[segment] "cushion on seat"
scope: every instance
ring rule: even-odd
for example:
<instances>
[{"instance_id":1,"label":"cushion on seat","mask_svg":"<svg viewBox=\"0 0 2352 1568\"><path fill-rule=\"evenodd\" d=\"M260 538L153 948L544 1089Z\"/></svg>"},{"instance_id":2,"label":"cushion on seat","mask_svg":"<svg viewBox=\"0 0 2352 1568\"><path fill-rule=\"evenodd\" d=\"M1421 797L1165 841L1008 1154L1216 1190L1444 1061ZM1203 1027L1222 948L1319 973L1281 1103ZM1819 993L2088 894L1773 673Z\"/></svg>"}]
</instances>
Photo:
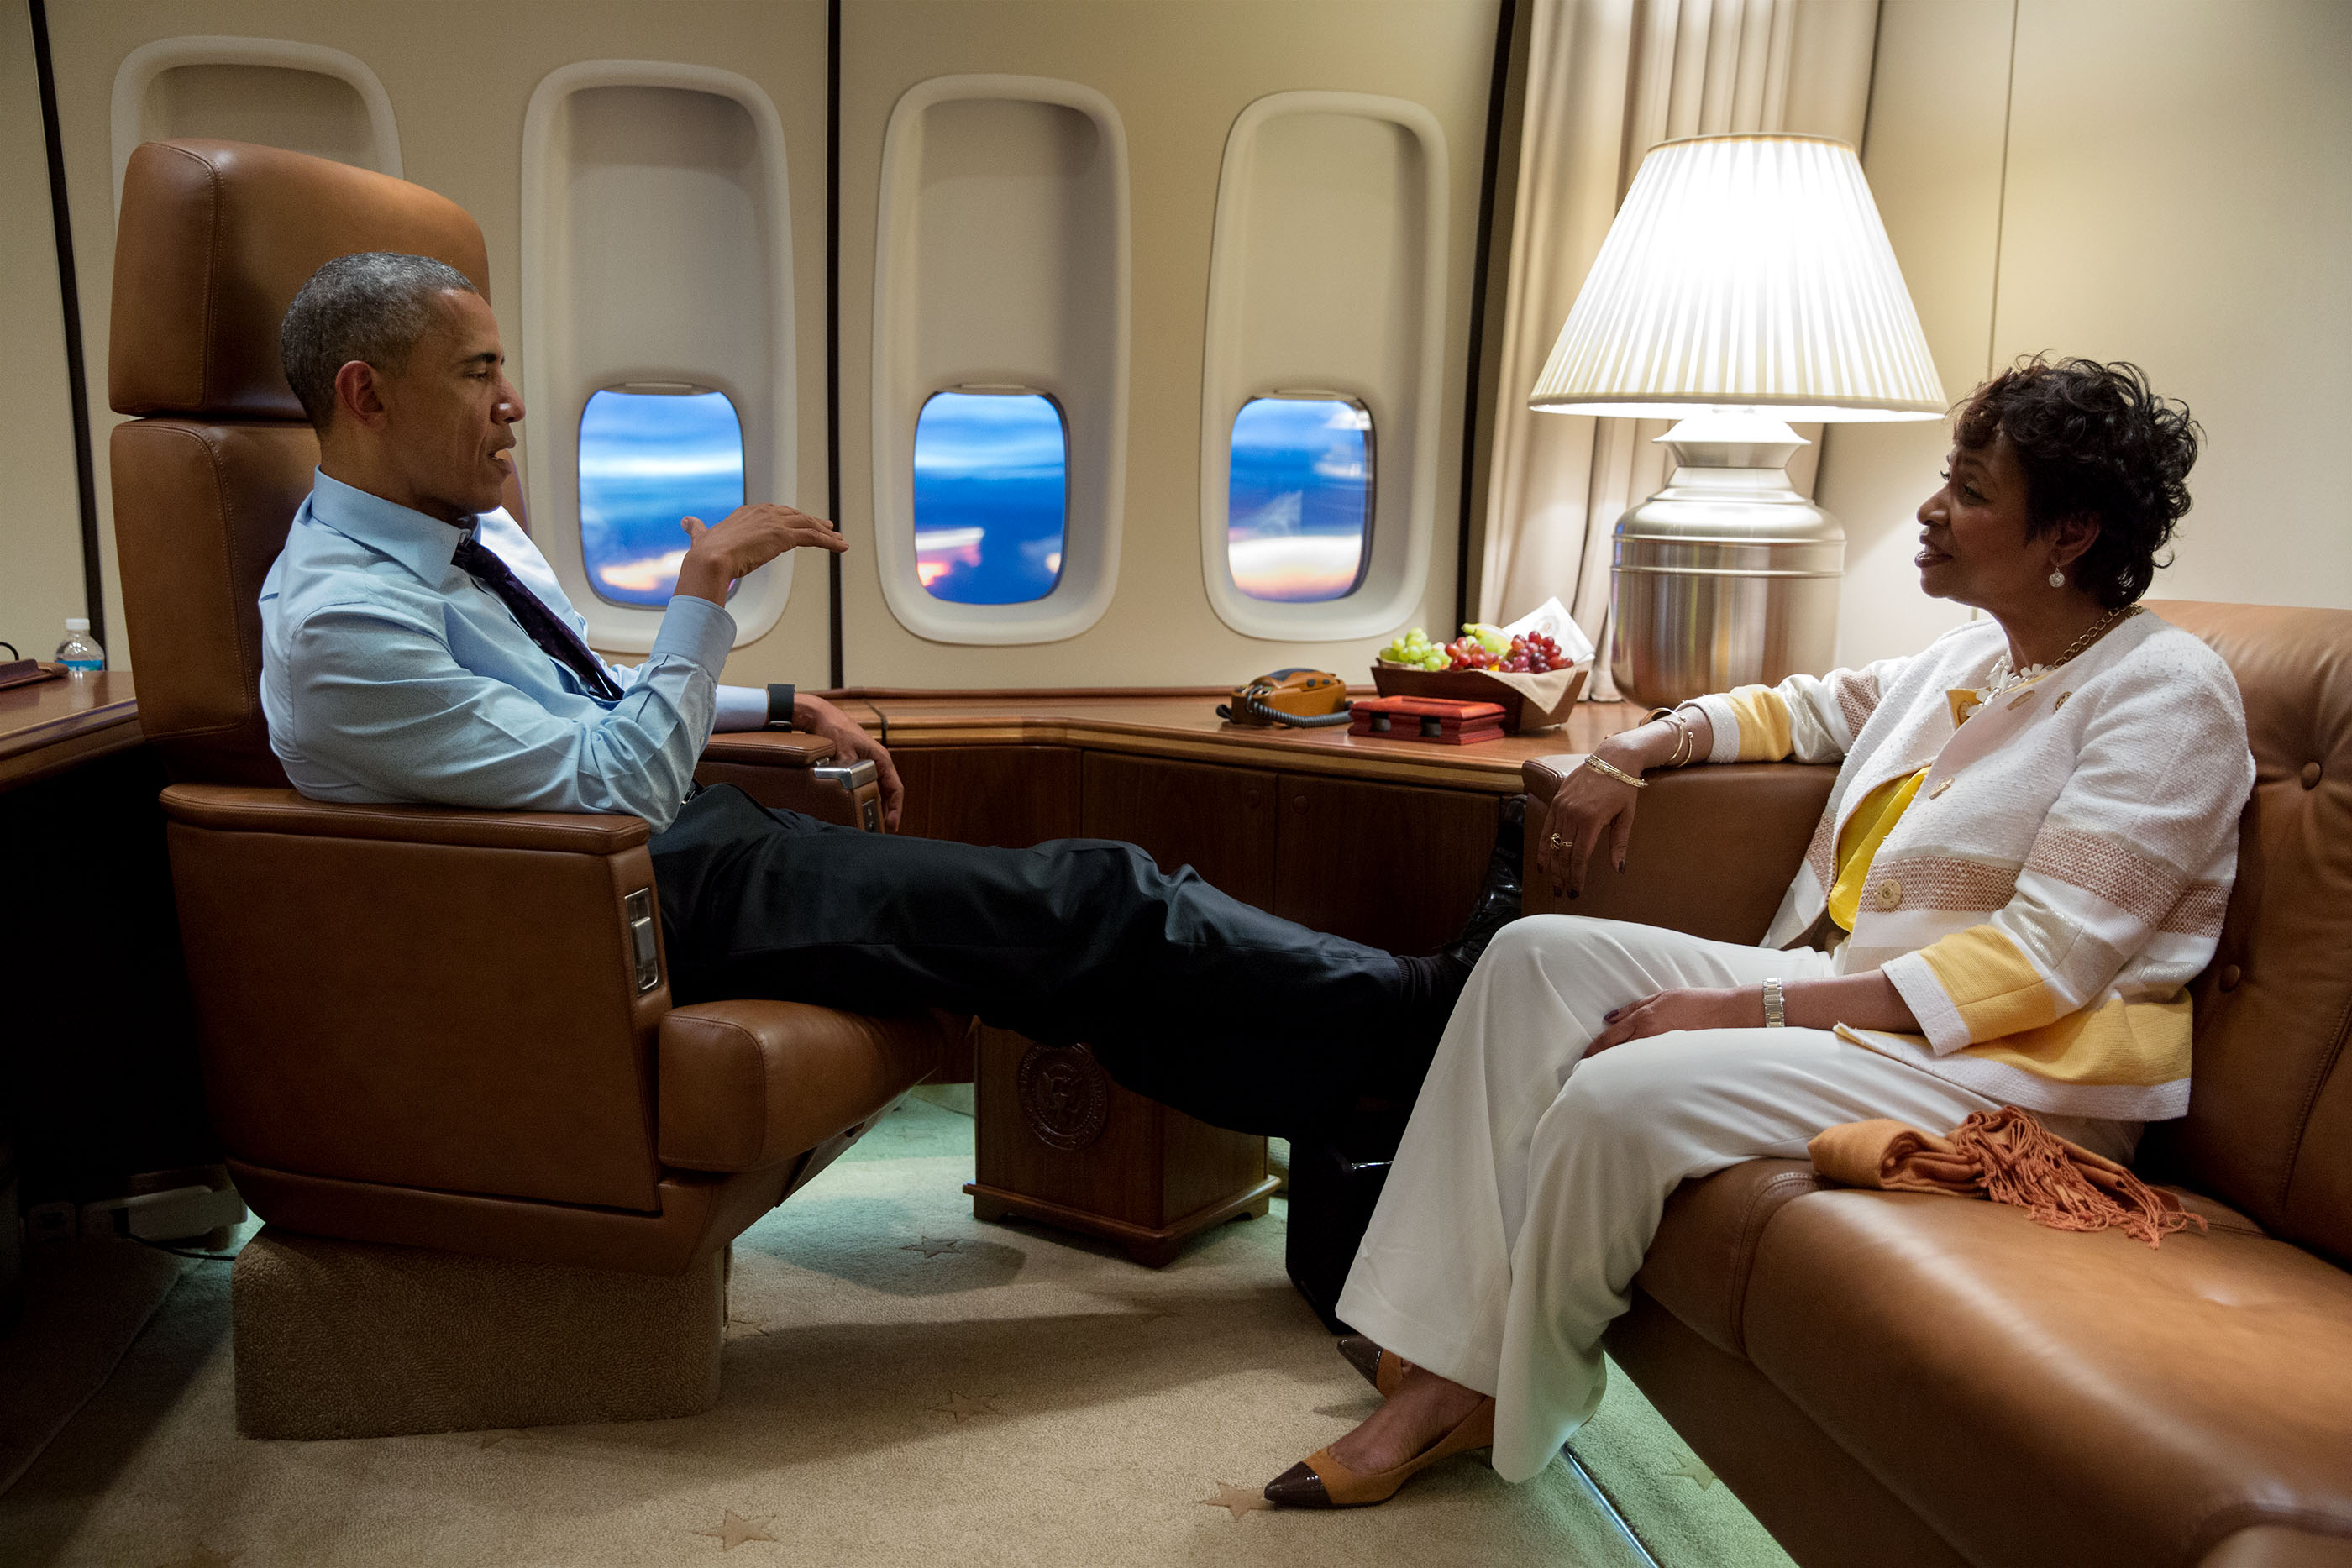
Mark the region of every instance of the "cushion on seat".
<instances>
[{"instance_id":1,"label":"cushion on seat","mask_svg":"<svg viewBox=\"0 0 2352 1568\"><path fill-rule=\"evenodd\" d=\"M2324 1536L2352 1534L2352 1276L2293 1246L2230 1223L2170 1237L2155 1251L2115 1230L2072 1234L2041 1228L2017 1208L1925 1195L1832 1191L1783 1206L1759 1244L1743 1310L1747 1354L1775 1385L1972 1561L2147 1568L2192 1563L2234 1532L2269 1523Z\"/></svg>"},{"instance_id":2,"label":"cushion on seat","mask_svg":"<svg viewBox=\"0 0 2352 1568\"><path fill-rule=\"evenodd\" d=\"M1702 1179L1686 1182L1671 1197L1636 1283L1718 1349L1744 1354L1741 1313L1756 1249L1767 1223L1790 1200L1821 1190L1822 1182L1808 1161L1753 1159Z\"/></svg>"},{"instance_id":3,"label":"cushion on seat","mask_svg":"<svg viewBox=\"0 0 2352 1568\"><path fill-rule=\"evenodd\" d=\"M707 1172L751 1171L780 1164L820 1145L882 1112L910 1086L935 1070L949 1046L969 1026L966 1019L935 1012L877 1019L785 1001L745 999L704 1003L672 1010L662 1019L659 1034L658 1154L664 1166Z\"/></svg>"}]
</instances>

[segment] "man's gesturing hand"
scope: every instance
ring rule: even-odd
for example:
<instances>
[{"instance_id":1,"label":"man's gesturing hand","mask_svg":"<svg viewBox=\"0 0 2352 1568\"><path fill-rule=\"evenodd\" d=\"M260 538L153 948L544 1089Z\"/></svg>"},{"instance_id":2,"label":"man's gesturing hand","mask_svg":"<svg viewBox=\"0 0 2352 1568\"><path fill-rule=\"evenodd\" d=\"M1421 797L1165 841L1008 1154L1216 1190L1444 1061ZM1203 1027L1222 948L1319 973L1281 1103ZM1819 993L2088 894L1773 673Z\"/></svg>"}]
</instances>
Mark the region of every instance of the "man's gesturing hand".
<instances>
[{"instance_id":1,"label":"man's gesturing hand","mask_svg":"<svg viewBox=\"0 0 2352 1568\"><path fill-rule=\"evenodd\" d=\"M724 605L730 587L736 580L790 549L810 546L839 553L846 549L845 539L828 523L777 503L753 503L740 507L713 528L694 517L684 517L682 527L692 541L680 568L676 592Z\"/></svg>"}]
</instances>

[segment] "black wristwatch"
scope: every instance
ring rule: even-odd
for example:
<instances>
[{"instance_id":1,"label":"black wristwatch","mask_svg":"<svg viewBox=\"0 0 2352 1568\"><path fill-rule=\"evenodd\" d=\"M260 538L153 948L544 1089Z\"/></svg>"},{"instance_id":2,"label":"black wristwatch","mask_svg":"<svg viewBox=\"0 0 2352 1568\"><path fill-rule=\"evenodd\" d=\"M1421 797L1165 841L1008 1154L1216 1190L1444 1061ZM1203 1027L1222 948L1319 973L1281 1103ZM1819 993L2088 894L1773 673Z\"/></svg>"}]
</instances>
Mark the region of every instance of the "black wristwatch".
<instances>
[{"instance_id":1,"label":"black wristwatch","mask_svg":"<svg viewBox=\"0 0 2352 1568\"><path fill-rule=\"evenodd\" d=\"M783 731L792 731L796 686L792 684L769 684L766 688L768 696L766 728Z\"/></svg>"}]
</instances>

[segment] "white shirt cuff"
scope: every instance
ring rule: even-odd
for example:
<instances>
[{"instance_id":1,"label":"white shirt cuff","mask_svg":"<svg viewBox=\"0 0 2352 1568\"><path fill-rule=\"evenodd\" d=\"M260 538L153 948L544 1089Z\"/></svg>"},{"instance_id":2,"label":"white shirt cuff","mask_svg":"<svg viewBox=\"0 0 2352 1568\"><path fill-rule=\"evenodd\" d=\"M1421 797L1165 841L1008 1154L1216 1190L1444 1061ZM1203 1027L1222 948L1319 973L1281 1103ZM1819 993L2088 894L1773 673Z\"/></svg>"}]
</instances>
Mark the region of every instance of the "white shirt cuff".
<instances>
[{"instance_id":1,"label":"white shirt cuff","mask_svg":"<svg viewBox=\"0 0 2352 1568\"><path fill-rule=\"evenodd\" d=\"M716 691L714 731L740 731L763 728L768 721L768 695L766 689L720 685Z\"/></svg>"}]
</instances>

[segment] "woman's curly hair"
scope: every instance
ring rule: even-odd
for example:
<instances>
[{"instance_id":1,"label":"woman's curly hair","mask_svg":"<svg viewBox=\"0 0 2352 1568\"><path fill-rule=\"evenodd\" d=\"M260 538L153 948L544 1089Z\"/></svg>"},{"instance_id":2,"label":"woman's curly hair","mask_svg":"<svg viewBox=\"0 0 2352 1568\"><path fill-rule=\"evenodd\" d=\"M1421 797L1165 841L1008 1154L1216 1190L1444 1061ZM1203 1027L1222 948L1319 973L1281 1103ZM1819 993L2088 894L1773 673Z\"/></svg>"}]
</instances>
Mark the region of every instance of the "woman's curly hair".
<instances>
[{"instance_id":1,"label":"woman's curly hair","mask_svg":"<svg viewBox=\"0 0 2352 1568\"><path fill-rule=\"evenodd\" d=\"M2074 358L2051 361L2036 355L2022 360L1977 389L1956 414L1955 439L1963 447L1980 452L2004 433L2027 479L2028 538L2042 537L2068 517L2087 517L2099 524L2098 538L2068 570L2074 582L2111 610L2132 604L2147 591L2156 570L2171 562L2166 547L2190 502L2185 481L2198 456L2203 433L2183 403L2155 395L2137 366Z\"/></svg>"}]
</instances>

